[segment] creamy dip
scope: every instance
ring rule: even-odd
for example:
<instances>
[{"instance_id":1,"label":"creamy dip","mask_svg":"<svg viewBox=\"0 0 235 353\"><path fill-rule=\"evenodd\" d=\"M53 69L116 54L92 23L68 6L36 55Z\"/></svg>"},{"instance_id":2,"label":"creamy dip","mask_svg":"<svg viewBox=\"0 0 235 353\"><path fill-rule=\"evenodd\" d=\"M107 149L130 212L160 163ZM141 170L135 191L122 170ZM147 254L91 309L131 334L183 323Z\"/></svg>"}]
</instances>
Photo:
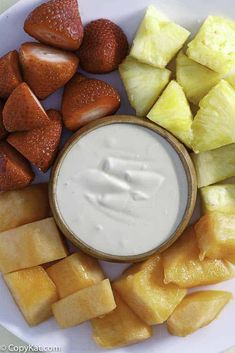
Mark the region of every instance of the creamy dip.
<instances>
[{"instance_id":1,"label":"creamy dip","mask_svg":"<svg viewBox=\"0 0 235 353\"><path fill-rule=\"evenodd\" d=\"M148 128L126 123L114 123L96 129L81 138L70 150L63 161L58 174L56 193L56 200L61 216L69 229L81 240L89 246L105 253L113 255L126 256L141 254L151 250L165 242L177 228L183 217L187 206L188 184L186 174L179 156L170 144L162 137Z\"/></svg>"}]
</instances>

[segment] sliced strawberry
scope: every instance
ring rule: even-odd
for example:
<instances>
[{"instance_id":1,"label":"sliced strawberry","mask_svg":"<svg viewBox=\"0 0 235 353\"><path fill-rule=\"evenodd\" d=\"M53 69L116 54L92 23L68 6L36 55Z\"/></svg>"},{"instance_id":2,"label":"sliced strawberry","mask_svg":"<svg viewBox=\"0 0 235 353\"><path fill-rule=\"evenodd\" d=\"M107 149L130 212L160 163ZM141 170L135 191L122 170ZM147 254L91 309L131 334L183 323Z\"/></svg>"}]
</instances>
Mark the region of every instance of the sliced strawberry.
<instances>
[{"instance_id":1,"label":"sliced strawberry","mask_svg":"<svg viewBox=\"0 0 235 353\"><path fill-rule=\"evenodd\" d=\"M78 57L73 53L57 49L37 43L25 43L21 45L19 53L20 61L23 71L24 80L31 88L39 99L44 99L66 84L76 72L78 67L79 61Z\"/></svg>"},{"instance_id":2,"label":"sliced strawberry","mask_svg":"<svg viewBox=\"0 0 235 353\"><path fill-rule=\"evenodd\" d=\"M3 122L5 127L7 131L11 132L18 131L25 131L40 127L45 125L49 123L50 121L45 111L40 103L29 87L26 83L21 83L13 92L7 101L4 107L3 112Z\"/></svg>"},{"instance_id":3,"label":"sliced strawberry","mask_svg":"<svg viewBox=\"0 0 235 353\"><path fill-rule=\"evenodd\" d=\"M91 121L114 113L120 108L120 97L117 91L110 85L103 81L92 79L87 79L76 74L73 79L66 85L64 92L62 103L62 112L65 126L70 130L74 131Z\"/></svg>"},{"instance_id":4,"label":"sliced strawberry","mask_svg":"<svg viewBox=\"0 0 235 353\"><path fill-rule=\"evenodd\" d=\"M26 187L32 182L34 178L34 174L28 161L22 156L12 147L6 142L1 141L0 144L0 191L6 191L13 190Z\"/></svg>"},{"instance_id":5,"label":"sliced strawberry","mask_svg":"<svg viewBox=\"0 0 235 353\"><path fill-rule=\"evenodd\" d=\"M100 20L93 21L86 26L84 30L84 39L80 48L79 51L80 62L83 69L88 72L95 73L107 73L117 69L119 65L128 54L129 47L127 38L125 34L121 28L114 23L109 20L105 19L98 19Z\"/></svg>"},{"instance_id":6,"label":"sliced strawberry","mask_svg":"<svg viewBox=\"0 0 235 353\"><path fill-rule=\"evenodd\" d=\"M47 171L53 162L57 152L61 136L62 130L62 119L60 113L55 110L49 110L47 113L50 118L50 122L47 126L29 131L23 132L17 132L9 135L7 141L16 149L27 159L45 173Z\"/></svg>"},{"instance_id":7,"label":"sliced strawberry","mask_svg":"<svg viewBox=\"0 0 235 353\"><path fill-rule=\"evenodd\" d=\"M20 72L18 55L17 51L11 51L1 58L0 59L0 97L6 99L4 98L8 98L13 91L22 81L21 73Z\"/></svg>"},{"instance_id":8,"label":"sliced strawberry","mask_svg":"<svg viewBox=\"0 0 235 353\"><path fill-rule=\"evenodd\" d=\"M3 103L0 102L0 140L4 138L7 134L7 131L6 131L4 126L3 123L2 110L3 112Z\"/></svg>"},{"instance_id":9,"label":"sliced strawberry","mask_svg":"<svg viewBox=\"0 0 235 353\"><path fill-rule=\"evenodd\" d=\"M51 0L45 3L44 3L33 10L26 20L24 26L24 30L31 36L43 43L67 50L76 50L80 47L83 37L83 27L79 11L77 0Z\"/></svg>"}]
</instances>

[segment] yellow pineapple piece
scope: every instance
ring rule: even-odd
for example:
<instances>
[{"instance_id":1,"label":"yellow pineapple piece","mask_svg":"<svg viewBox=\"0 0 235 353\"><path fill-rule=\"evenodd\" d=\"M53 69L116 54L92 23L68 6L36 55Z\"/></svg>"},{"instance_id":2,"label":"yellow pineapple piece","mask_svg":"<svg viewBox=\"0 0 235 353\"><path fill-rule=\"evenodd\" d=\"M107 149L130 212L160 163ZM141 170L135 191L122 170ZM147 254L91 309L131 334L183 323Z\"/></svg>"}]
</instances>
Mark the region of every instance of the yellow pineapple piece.
<instances>
[{"instance_id":1,"label":"yellow pineapple piece","mask_svg":"<svg viewBox=\"0 0 235 353\"><path fill-rule=\"evenodd\" d=\"M200 259L204 259L205 257L213 259L218 259L222 258L232 262L235 264L235 214L227 214L219 212L212 212L205 215L196 223L195 228L196 235L200 252Z\"/></svg>"},{"instance_id":2,"label":"yellow pineapple piece","mask_svg":"<svg viewBox=\"0 0 235 353\"><path fill-rule=\"evenodd\" d=\"M55 284L60 298L65 297L81 289L88 287L101 281L104 279L104 274L101 267L96 259L94 259L87 255L81 252L71 255L51 266L46 270L49 276Z\"/></svg>"},{"instance_id":3,"label":"yellow pineapple piece","mask_svg":"<svg viewBox=\"0 0 235 353\"><path fill-rule=\"evenodd\" d=\"M197 174L198 186L199 188L213 184L231 177L235 176L235 144L231 144L211 151L208 151L197 154L191 154Z\"/></svg>"},{"instance_id":4,"label":"yellow pineapple piece","mask_svg":"<svg viewBox=\"0 0 235 353\"><path fill-rule=\"evenodd\" d=\"M10 272L39 265L65 257L67 253L65 246L62 240L53 218L48 218L34 223L32 223L13 229L0 233L0 268L3 273Z\"/></svg>"},{"instance_id":5,"label":"yellow pineapple piece","mask_svg":"<svg viewBox=\"0 0 235 353\"><path fill-rule=\"evenodd\" d=\"M116 306L111 286L109 281L110 280L106 279L96 284L91 286L80 290L60 300L52 305L52 310L54 315L57 322L61 328L65 328L72 327L78 325L83 322L106 314L114 310Z\"/></svg>"},{"instance_id":6,"label":"yellow pineapple piece","mask_svg":"<svg viewBox=\"0 0 235 353\"><path fill-rule=\"evenodd\" d=\"M40 323L46 320L52 316L51 305L57 301L58 297L55 285L48 276L44 269L39 266L31 268L22 270L4 275L4 279L16 303L30 326L38 325Z\"/></svg>"},{"instance_id":7,"label":"yellow pineapple piece","mask_svg":"<svg viewBox=\"0 0 235 353\"><path fill-rule=\"evenodd\" d=\"M226 81L233 87L234 90L235 88L235 73L233 72L225 76Z\"/></svg>"},{"instance_id":8,"label":"yellow pineapple piece","mask_svg":"<svg viewBox=\"0 0 235 353\"><path fill-rule=\"evenodd\" d=\"M216 86L212 88L209 92L199 103L200 108L194 119L192 126L193 136L193 148L195 152L201 152L215 149L225 145L231 144L235 142L235 136L233 132L235 128L235 92L229 83L222 79Z\"/></svg>"},{"instance_id":9,"label":"yellow pineapple piece","mask_svg":"<svg viewBox=\"0 0 235 353\"><path fill-rule=\"evenodd\" d=\"M172 22L152 5L147 8L147 10L144 18L140 26L134 39L130 54L133 57L139 61L147 64L161 68L165 67L183 46L190 34L190 32L178 25Z\"/></svg>"},{"instance_id":10,"label":"yellow pineapple piece","mask_svg":"<svg viewBox=\"0 0 235 353\"><path fill-rule=\"evenodd\" d=\"M172 80L163 92L161 96L148 114L147 117L151 120L169 131L189 147L191 146L192 138L192 132L191 127L193 119L189 104L188 103L182 88L176 81Z\"/></svg>"},{"instance_id":11,"label":"yellow pineapple piece","mask_svg":"<svg viewBox=\"0 0 235 353\"><path fill-rule=\"evenodd\" d=\"M0 232L1 232L29 223L43 219L50 215L50 210L48 197L47 184L39 184L35 185L31 185L23 189L16 190L5 192L0 193Z\"/></svg>"},{"instance_id":12,"label":"yellow pineapple piece","mask_svg":"<svg viewBox=\"0 0 235 353\"><path fill-rule=\"evenodd\" d=\"M226 304L232 299L232 293L223 291L209 290L207 291L200 291L192 293L186 296L179 305L171 316L167 321L167 326L169 331L172 335L179 336L186 336L207 325L217 318L217 317Z\"/></svg>"},{"instance_id":13,"label":"yellow pineapple piece","mask_svg":"<svg viewBox=\"0 0 235 353\"><path fill-rule=\"evenodd\" d=\"M187 55L192 59L203 65L207 66L210 69L223 74L227 73L232 70L235 65L235 22L225 18L217 16L209 16L203 24L195 37L188 45Z\"/></svg>"},{"instance_id":14,"label":"yellow pineapple piece","mask_svg":"<svg viewBox=\"0 0 235 353\"><path fill-rule=\"evenodd\" d=\"M91 320L91 324L93 329L93 338L97 344L104 348L113 348L130 345L136 343L140 342L149 338L152 336L152 328L141 320L124 302L116 291L113 291L114 296L117 307L110 313L100 318L96 318Z\"/></svg>"},{"instance_id":15,"label":"yellow pineapple piece","mask_svg":"<svg viewBox=\"0 0 235 353\"><path fill-rule=\"evenodd\" d=\"M163 253L164 274L164 278L165 283L173 283L183 288L189 288L197 286L218 283L229 279L233 277L233 271L231 265L225 261L216 259L205 259L200 262L199 255L200 252L197 243L194 227L189 227L184 233L172 246Z\"/></svg>"},{"instance_id":16,"label":"yellow pineapple piece","mask_svg":"<svg viewBox=\"0 0 235 353\"><path fill-rule=\"evenodd\" d=\"M176 77L177 81L182 87L188 100L194 104L198 105L200 101L210 90L213 87L222 79L223 75L211 70L205 66L202 65L191 59L184 54L181 50L177 57L176 62Z\"/></svg>"},{"instance_id":17,"label":"yellow pineapple piece","mask_svg":"<svg viewBox=\"0 0 235 353\"><path fill-rule=\"evenodd\" d=\"M218 185L213 185L205 187L200 189L202 202L203 212L204 214L210 212L216 211L221 212L235 214L235 184L216 184Z\"/></svg>"},{"instance_id":18,"label":"yellow pineapple piece","mask_svg":"<svg viewBox=\"0 0 235 353\"><path fill-rule=\"evenodd\" d=\"M167 319L186 294L186 290L178 288L175 284L165 284L164 281L162 261L160 256L155 256L143 264L138 264L133 266L125 272L123 274L120 278L113 282L113 286L131 309L144 321L149 325L153 325L161 323L167 320Z\"/></svg>"}]
</instances>

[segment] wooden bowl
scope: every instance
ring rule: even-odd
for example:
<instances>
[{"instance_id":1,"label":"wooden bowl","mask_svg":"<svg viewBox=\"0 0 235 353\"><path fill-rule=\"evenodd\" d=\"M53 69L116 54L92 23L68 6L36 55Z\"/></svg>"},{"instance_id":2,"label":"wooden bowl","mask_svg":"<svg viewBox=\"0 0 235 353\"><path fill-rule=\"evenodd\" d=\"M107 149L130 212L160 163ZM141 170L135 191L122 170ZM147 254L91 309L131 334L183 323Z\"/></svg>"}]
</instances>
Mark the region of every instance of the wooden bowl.
<instances>
[{"instance_id":1,"label":"wooden bowl","mask_svg":"<svg viewBox=\"0 0 235 353\"><path fill-rule=\"evenodd\" d=\"M193 213L196 201L197 193L197 184L196 175L192 161L184 145L177 140L174 136L162 128L146 119L141 119L133 116L121 115L115 115L96 120L90 123L76 132L68 141L60 153L56 161L52 170L49 186L49 196L52 212L57 224L65 236L76 246L86 253L94 257L104 260L114 262L141 262L157 252L162 252L175 242L187 226ZM150 129L165 139L173 148L179 156L185 171L188 183L188 191L187 206L182 220L173 234L169 238L169 239L157 247L145 253L131 256L120 256L108 254L97 250L89 246L80 239L78 234L74 234L68 227L62 217L56 201L56 192L58 173L65 157L77 141L90 132L100 127L116 123L122 123L135 124Z\"/></svg>"}]
</instances>

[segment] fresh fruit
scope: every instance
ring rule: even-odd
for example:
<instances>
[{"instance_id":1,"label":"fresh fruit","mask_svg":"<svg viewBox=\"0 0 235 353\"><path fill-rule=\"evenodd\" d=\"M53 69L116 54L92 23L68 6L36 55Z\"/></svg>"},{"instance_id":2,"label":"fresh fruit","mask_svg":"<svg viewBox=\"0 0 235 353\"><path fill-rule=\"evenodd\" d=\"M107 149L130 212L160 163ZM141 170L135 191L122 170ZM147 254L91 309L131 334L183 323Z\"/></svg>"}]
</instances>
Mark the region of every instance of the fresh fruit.
<instances>
[{"instance_id":1,"label":"fresh fruit","mask_svg":"<svg viewBox=\"0 0 235 353\"><path fill-rule=\"evenodd\" d=\"M44 269L39 266L28 269L24 269L20 271L14 272L4 275L4 279L15 301L25 318L27 322L30 326L34 326L50 318L52 315L51 305L58 300L57 292L55 286L48 276Z\"/></svg>"},{"instance_id":2,"label":"fresh fruit","mask_svg":"<svg viewBox=\"0 0 235 353\"><path fill-rule=\"evenodd\" d=\"M19 56L21 65L23 72L24 81L28 84L35 94L40 99L44 99L66 84L70 80L77 70L79 61L78 57L75 54L57 49L38 43L25 43L20 46Z\"/></svg>"},{"instance_id":3,"label":"fresh fruit","mask_svg":"<svg viewBox=\"0 0 235 353\"><path fill-rule=\"evenodd\" d=\"M12 146L16 149L27 159L45 173L49 169L55 159L59 144L61 136L62 130L62 118L59 112L55 110L48 110L47 113L50 120L49 124L40 128L27 131L17 132L10 134L7 140Z\"/></svg>"},{"instance_id":4,"label":"fresh fruit","mask_svg":"<svg viewBox=\"0 0 235 353\"><path fill-rule=\"evenodd\" d=\"M192 138L192 134L191 127L193 119L190 107L184 93L182 88L177 82L173 80L169 84L163 92L161 96L148 114L147 117L154 122L168 130L178 138L185 144L189 147L191 147Z\"/></svg>"},{"instance_id":5,"label":"fresh fruit","mask_svg":"<svg viewBox=\"0 0 235 353\"><path fill-rule=\"evenodd\" d=\"M215 211L233 214L235 214L235 184L222 184L220 185L213 185L205 187L200 189L202 203L203 213L211 212Z\"/></svg>"},{"instance_id":6,"label":"fresh fruit","mask_svg":"<svg viewBox=\"0 0 235 353\"><path fill-rule=\"evenodd\" d=\"M5 127L7 131L11 132L18 131L26 131L41 127L47 125L50 121L50 120L42 106L27 84L22 82L13 92L7 101L4 107L3 112L3 122Z\"/></svg>"},{"instance_id":7,"label":"fresh fruit","mask_svg":"<svg viewBox=\"0 0 235 353\"><path fill-rule=\"evenodd\" d=\"M83 37L83 27L79 11L77 0L51 0L36 7L28 16L24 24L24 30L31 36L43 43L60 48L70 50L77 50L81 45Z\"/></svg>"},{"instance_id":8,"label":"fresh fruit","mask_svg":"<svg viewBox=\"0 0 235 353\"><path fill-rule=\"evenodd\" d=\"M35 266L60 259L66 257L67 251L55 223L54 218L49 218L28 224L0 233L1 242L0 243L0 268L3 273L6 273Z\"/></svg>"},{"instance_id":9,"label":"fresh fruit","mask_svg":"<svg viewBox=\"0 0 235 353\"><path fill-rule=\"evenodd\" d=\"M197 243L194 227L189 227L184 233L172 246L163 253L164 279L164 283L173 283L183 288L189 288L202 285L206 285L216 283L227 280L233 277L233 271L231 265L225 261L215 259L205 259L202 261L199 260L199 254L200 252Z\"/></svg>"},{"instance_id":10,"label":"fresh fruit","mask_svg":"<svg viewBox=\"0 0 235 353\"><path fill-rule=\"evenodd\" d=\"M235 73L233 72L230 73L225 76L226 81L233 87L234 90L235 88Z\"/></svg>"},{"instance_id":11,"label":"fresh fruit","mask_svg":"<svg viewBox=\"0 0 235 353\"><path fill-rule=\"evenodd\" d=\"M136 60L130 56L128 56L119 67L119 71L126 90L127 92L130 103L136 111L137 116L141 117L145 117L153 105L156 101L162 91L169 81L170 76L171 72L166 69L161 69L141 63Z\"/></svg>"},{"instance_id":12,"label":"fresh fruit","mask_svg":"<svg viewBox=\"0 0 235 353\"><path fill-rule=\"evenodd\" d=\"M14 90L22 81L21 73L20 72L18 55L17 51L11 51L4 56L0 58L0 97L5 99L9 97L10 95Z\"/></svg>"},{"instance_id":13,"label":"fresh fruit","mask_svg":"<svg viewBox=\"0 0 235 353\"><path fill-rule=\"evenodd\" d=\"M11 191L0 193L0 232L8 230L25 224L40 220L49 216L50 212L50 209L48 197L48 189L47 184L38 184L36 185L32 185L20 190Z\"/></svg>"},{"instance_id":14,"label":"fresh fruit","mask_svg":"<svg viewBox=\"0 0 235 353\"><path fill-rule=\"evenodd\" d=\"M142 321L125 303L121 298L115 290L113 293L117 307L110 313L102 317L93 319L91 321L93 332L93 338L98 345L104 348L113 348L130 345L136 343L140 342L149 338L152 336L152 331L151 327Z\"/></svg>"},{"instance_id":15,"label":"fresh fruit","mask_svg":"<svg viewBox=\"0 0 235 353\"><path fill-rule=\"evenodd\" d=\"M0 144L0 191L5 191L14 190L26 187L32 182L34 178L34 174L27 160L22 156L13 148L7 143L2 141Z\"/></svg>"},{"instance_id":16,"label":"fresh fruit","mask_svg":"<svg viewBox=\"0 0 235 353\"><path fill-rule=\"evenodd\" d=\"M101 281L104 279L104 274L101 267L96 259L93 258L80 252L71 255L51 266L47 270L48 275L52 279L56 286L60 298L63 298L78 291L79 290L88 287Z\"/></svg>"},{"instance_id":17,"label":"fresh fruit","mask_svg":"<svg viewBox=\"0 0 235 353\"><path fill-rule=\"evenodd\" d=\"M215 71L223 74L229 72L235 65L235 22L225 18L217 16L209 16L205 21L201 27L199 31L195 37L188 45L187 55L192 59L205 66Z\"/></svg>"},{"instance_id":18,"label":"fresh fruit","mask_svg":"<svg viewBox=\"0 0 235 353\"><path fill-rule=\"evenodd\" d=\"M80 290L60 300L52 305L52 310L54 315L57 322L61 328L65 328L72 327L78 325L83 322L94 318L102 316L114 310L116 307L110 283L108 279L106 279L94 285Z\"/></svg>"},{"instance_id":19,"label":"fresh fruit","mask_svg":"<svg viewBox=\"0 0 235 353\"><path fill-rule=\"evenodd\" d=\"M199 249L200 249L200 258L202 261L205 257L213 259L225 259L235 264L235 214L227 214L219 212L212 212L205 215L196 223L195 228L196 235Z\"/></svg>"},{"instance_id":20,"label":"fresh fruit","mask_svg":"<svg viewBox=\"0 0 235 353\"><path fill-rule=\"evenodd\" d=\"M147 10L144 18L138 30L131 49L130 55L140 61L147 64L161 68L165 67L183 46L190 34L190 32L178 25L172 22L161 13L157 11L155 7L151 5Z\"/></svg>"},{"instance_id":21,"label":"fresh fruit","mask_svg":"<svg viewBox=\"0 0 235 353\"><path fill-rule=\"evenodd\" d=\"M168 318L186 294L186 290L180 288L173 284L165 284L164 281L162 261L160 256L154 256L145 263L143 264L138 264L133 266L125 272L123 274L120 278L114 281L113 286L127 304L143 321L149 325L153 325L161 323L168 319Z\"/></svg>"},{"instance_id":22,"label":"fresh fruit","mask_svg":"<svg viewBox=\"0 0 235 353\"><path fill-rule=\"evenodd\" d=\"M214 149L235 142L235 137L233 131L235 128L235 92L231 86L226 81L222 80L200 101L200 108L194 119L192 126L193 134L193 148L195 152L201 152Z\"/></svg>"},{"instance_id":23,"label":"fresh fruit","mask_svg":"<svg viewBox=\"0 0 235 353\"><path fill-rule=\"evenodd\" d=\"M111 21L106 19L99 19L89 23L84 29L84 38L81 46L79 50L79 55L81 66L84 70L88 72L97 74L106 73L116 70L128 53L129 47L128 41L125 34L121 28L117 25Z\"/></svg>"},{"instance_id":24,"label":"fresh fruit","mask_svg":"<svg viewBox=\"0 0 235 353\"><path fill-rule=\"evenodd\" d=\"M172 335L179 336L186 336L207 325L213 321L219 314L224 307L232 298L232 293L223 291L209 290L205 291L200 291L189 294L185 297L168 320L167 321L167 326L169 331Z\"/></svg>"},{"instance_id":25,"label":"fresh fruit","mask_svg":"<svg viewBox=\"0 0 235 353\"><path fill-rule=\"evenodd\" d=\"M3 121L3 117L2 113L3 109L3 105L0 101L0 140L6 137L7 133L7 132L4 126Z\"/></svg>"},{"instance_id":26,"label":"fresh fruit","mask_svg":"<svg viewBox=\"0 0 235 353\"><path fill-rule=\"evenodd\" d=\"M197 174L198 186L199 188L216 183L231 177L235 176L235 144L231 144L211 151L204 152L197 154L192 154L192 157Z\"/></svg>"},{"instance_id":27,"label":"fresh fruit","mask_svg":"<svg viewBox=\"0 0 235 353\"><path fill-rule=\"evenodd\" d=\"M188 100L194 104L198 105L200 101L210 90L213 87L222 79L222 75L204 66L189 58L181 50L177 57L176 62L176 77L177 81L182 87Z\"/></svg>"},{"instance_id":28,"label":"fresh fruit","mask_svg":"<svg viewBox=\"0 0 235 353\"><path fill-rule=\"evenodd\" d=\"M110 85L106 82L94 79L87 79L78 74L66 85L64 92L62 103L62 112L65 126L70 130L74 131L91 121L114 113L120 108L120 97L117 91Z\"/></svg>"}]
</instances>

